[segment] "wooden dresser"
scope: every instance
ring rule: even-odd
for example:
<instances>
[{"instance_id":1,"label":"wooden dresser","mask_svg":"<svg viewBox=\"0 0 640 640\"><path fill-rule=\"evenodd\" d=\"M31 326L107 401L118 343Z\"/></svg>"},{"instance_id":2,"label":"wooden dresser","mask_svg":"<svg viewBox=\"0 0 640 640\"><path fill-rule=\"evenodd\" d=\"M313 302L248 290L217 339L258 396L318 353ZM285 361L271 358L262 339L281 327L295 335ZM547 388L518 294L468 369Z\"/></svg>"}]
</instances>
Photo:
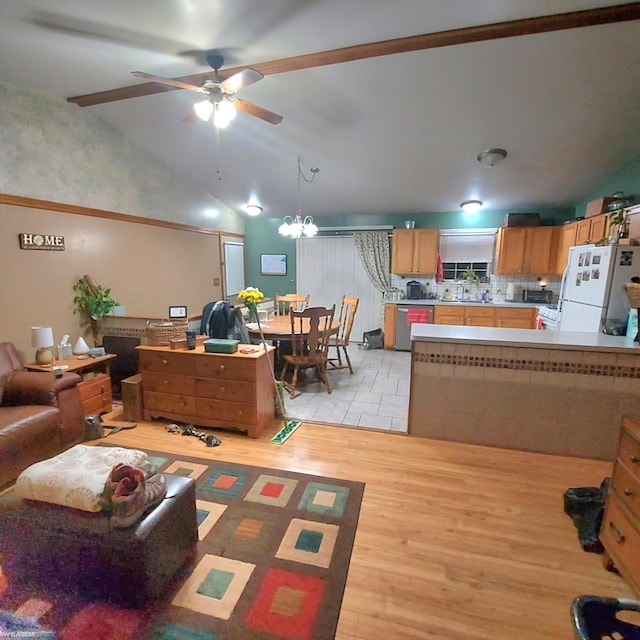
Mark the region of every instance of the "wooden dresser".
<instances>
[{"instance_id":1,"label":"wooden dresser","mask_svg":"<svg viewBox=\"0 0 640 640\"><path fill-rule=\"evenodd\" d=\"M600 533L600 538L605 548L605 564L612 562L637 593L640 594L640 418L624 418L620 433L617 453L602 526Z\"/></svg>"},{"instance_id":2,"label":"wooden dresser","mask_svg":"<svg viewBox=\"0 0 640 640\"><path fill-rule=\"evenodd\" d=\"M146 421L162 417L180 422L207 427L231 428L246 432L251 437L257 438L274 419L274 385L267 357L273 362L274 347L269 347L266 354L261 346L253 353L216 354L204 352L204 346L198 345L195 350L179 351L164 347L139 346L139 371L142 377L144 417ZM253 345L239 345L242 349Z\"/></svg>"}]
</instances>

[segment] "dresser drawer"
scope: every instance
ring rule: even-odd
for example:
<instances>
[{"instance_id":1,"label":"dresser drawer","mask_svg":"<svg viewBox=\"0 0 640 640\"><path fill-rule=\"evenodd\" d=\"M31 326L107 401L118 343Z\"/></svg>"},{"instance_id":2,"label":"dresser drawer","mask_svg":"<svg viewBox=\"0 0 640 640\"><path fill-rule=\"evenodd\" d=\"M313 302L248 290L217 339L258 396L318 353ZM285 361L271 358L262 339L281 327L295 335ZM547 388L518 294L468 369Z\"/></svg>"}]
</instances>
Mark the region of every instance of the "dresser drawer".
<instances>
[{"instance_id":1,"label":"dresser drawer","mask_svg":"<svg viewBox=\"0 0 640 640\"><path fill-rule=\"evenodd\" d=\"M165 351L151 351L139 350L139 371L166 372L177 375L193 375L194 371L193 360L188 354L172 353Z\"/></svg>"},{"instance_id":2,"label":"dresser drawer","mask_svg":"<svg viewBox=\"0 0 640 640\"><path fill-rule=\"evenodd\" d=\"M209 354L212 357L199 357L195 363L195 375L199 377L232 380L248 381L253 382L256 378L256 368L254 359L250 359L236 358L232 356L224 356Z\"/></svg>"},{"instance_id":3,"label":"dresser drawer","mask_svg":"<svg viewBox=\"0 0 640 640\"><path fill-rule=\"evenodd\" d=\"M148 391L191 396L195 395L195 379L192 377L143 371L142 374L142 381L143 391Z\"/></svg>"},{"instance_id":4,"label":"dresser drawer","mask_svg":"<svg viewBox=\"0 0 640 640\"><path fill-rule=\"evenodd\" d=\"M195 378L195 395L201 398L214 399L248 403L253 403L255 396L256 384L236 380L228 381L225 379Z\"/></svg>"},{"instance_id":5,"label":"dresser drawer","mask_svg":"<svg viewBox=\"0 0 640 640\"><path fill-rule=\"evenodd\" d=\"M179 414L196 415L196 399L191 396L169 394L147 391L143 391L143 405L145 411L158 412L158 411Z\"/></svg>"},{"instance_id":6,"label":"dresser drawer","mask_svg":"<svg viewBox=\"0 0 640 640\"><path fill-rule=\"evenodd\" d=\"M616 566L631 583L638 592L640 588L640 554L638 550L640 546L640 535L623 510L615 493L611 493L608 500L605 515L600 534L601 541L611 556Z\"/></svg>"},{"instance_id":7,"label":"dresser drawer","mask_svg":"<svg viewBox=\"0 0 640 640\"><path fill-rule=\"evenodd\" d=\"M634 476L640 480L640 441L624 427L620 433L620 438L617 457L629 470Z\"/></svg>"},{"instance_id":8,"label":"dresser drawer","mask_svg":"<svg viewBox=\"0 0 640 640\"><path fill-rule=\"evenodd\" d=\"M257 419L257 413L255 404L248 404L236 402L230 402L212 399L204 399L198 398L197 403L197 415L204 418L223 421L250 425L255 423Z\"/></svg>"},{"instance_id":9,"label":"dresser drawer","mask_svg":"<svg viewBox=\"0 0 640 640\"><path fill-rule=\"evenodd\" d=\"M112 409L112 396L110 392L93 397L82 402L83 412L85 416L90 415L97 415L110 412Z\"/></svg>"},{"instance_id":10,"label":"dresser drawer","mask_svg":"<svg viewBox=\"0 0 640 640\"><path fill-rule=\"evenodd\" d=\"M106 374L100 374L96 376L80 383L79 382L78 388L81 402L84 402L90 399L93 399L104 394L111 394L111 385L110 376Z\"/></svg>"},{"instance_id":11,"label":"dresser drawer","mask_svg":"<svg viewBox=\"0 0 640 640\"><path fill-rule=\"evenodd\" d=\"M640 480L632 474L625 464L622 464L619 459L614 466L611 486L617 493L619 499L636 519L640 520Z\"/></svg>"}]
</instances>

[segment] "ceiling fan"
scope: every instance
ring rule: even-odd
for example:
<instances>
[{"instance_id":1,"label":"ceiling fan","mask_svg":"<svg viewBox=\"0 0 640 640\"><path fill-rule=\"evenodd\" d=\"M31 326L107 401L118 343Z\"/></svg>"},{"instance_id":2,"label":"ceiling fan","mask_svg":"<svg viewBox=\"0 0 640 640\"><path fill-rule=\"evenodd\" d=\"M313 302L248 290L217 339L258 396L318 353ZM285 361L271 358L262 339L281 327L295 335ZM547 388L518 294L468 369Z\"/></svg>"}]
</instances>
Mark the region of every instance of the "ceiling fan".
<instances>
[{"instance_id":1,"label":"ceiling fan","mask_svg":"<svg viewBox=\"0 0 640 640\"><path fill-rule=\"evenodd\" d=\"M218 52L207 53L206 60L215 73L203 76L199 85L190 84L179 80L161 77L139 71L131 72L134 76L162 84L204 94L206 98L193 106L195 115L205 121L212 119L214 124L218 128L225 128L235 116L238 109L257 117L271 124L279 124L282 120L282 116L273 112L246 101L236 98L235 94L243 88L263 79L263 74L251 68L245 68L227 78L218 74L224 63L224 57Z\"/></svg>"}]
</instances>

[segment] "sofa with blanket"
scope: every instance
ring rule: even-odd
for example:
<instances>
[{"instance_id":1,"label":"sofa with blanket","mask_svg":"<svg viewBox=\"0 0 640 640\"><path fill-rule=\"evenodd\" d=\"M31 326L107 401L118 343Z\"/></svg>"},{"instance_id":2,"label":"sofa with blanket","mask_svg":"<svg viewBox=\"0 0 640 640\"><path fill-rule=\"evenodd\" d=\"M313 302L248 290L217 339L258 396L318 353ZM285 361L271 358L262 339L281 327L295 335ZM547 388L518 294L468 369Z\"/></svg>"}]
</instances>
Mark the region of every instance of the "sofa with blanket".
<instances>
[{"instance_id":1,"label":"sofa with blanket","mask_svg":"<svg viewBox=\"0 0 640 640\"><path fill-rule=\"evenodd\" d=\"M77 384L82 380L76 373L65 373L57 379L52 372L30 372L23 370L17 350L12 342L2 342L0 346L0 488L16 479L23 470L32 464L53 456L84 439L85 428L83 411Z\"/></svg>"}]
</instances>

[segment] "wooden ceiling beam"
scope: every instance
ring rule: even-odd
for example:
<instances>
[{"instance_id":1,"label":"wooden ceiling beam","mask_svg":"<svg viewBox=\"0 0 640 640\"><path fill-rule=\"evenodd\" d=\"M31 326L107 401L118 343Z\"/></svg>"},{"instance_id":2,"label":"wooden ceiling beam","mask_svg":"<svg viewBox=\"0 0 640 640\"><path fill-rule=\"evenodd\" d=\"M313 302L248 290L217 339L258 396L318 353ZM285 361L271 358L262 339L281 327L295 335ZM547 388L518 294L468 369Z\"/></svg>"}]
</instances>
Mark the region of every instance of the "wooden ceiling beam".
<instances>
[{"instance_id":1,"label":"wooden ceiling beam","mask_svg":"<svg viewBox=\"0 0 640 640\"><path fill-rule=\"evenodd\" d=\"M625 4L504 22L469 27L357 45L252 64L249 66L266 76L282 73L401 53L557 31L636 20L640 19L640 1ZM84 107L176 90L179 88L151 82L101 92L68 98L68 101ZM199 85L204 76L209 75L212 71L176 78L180 82ZM227 77L247 67L241 66L233 68L227 68L219 74Z\"/></svg>"}]
</instances>

